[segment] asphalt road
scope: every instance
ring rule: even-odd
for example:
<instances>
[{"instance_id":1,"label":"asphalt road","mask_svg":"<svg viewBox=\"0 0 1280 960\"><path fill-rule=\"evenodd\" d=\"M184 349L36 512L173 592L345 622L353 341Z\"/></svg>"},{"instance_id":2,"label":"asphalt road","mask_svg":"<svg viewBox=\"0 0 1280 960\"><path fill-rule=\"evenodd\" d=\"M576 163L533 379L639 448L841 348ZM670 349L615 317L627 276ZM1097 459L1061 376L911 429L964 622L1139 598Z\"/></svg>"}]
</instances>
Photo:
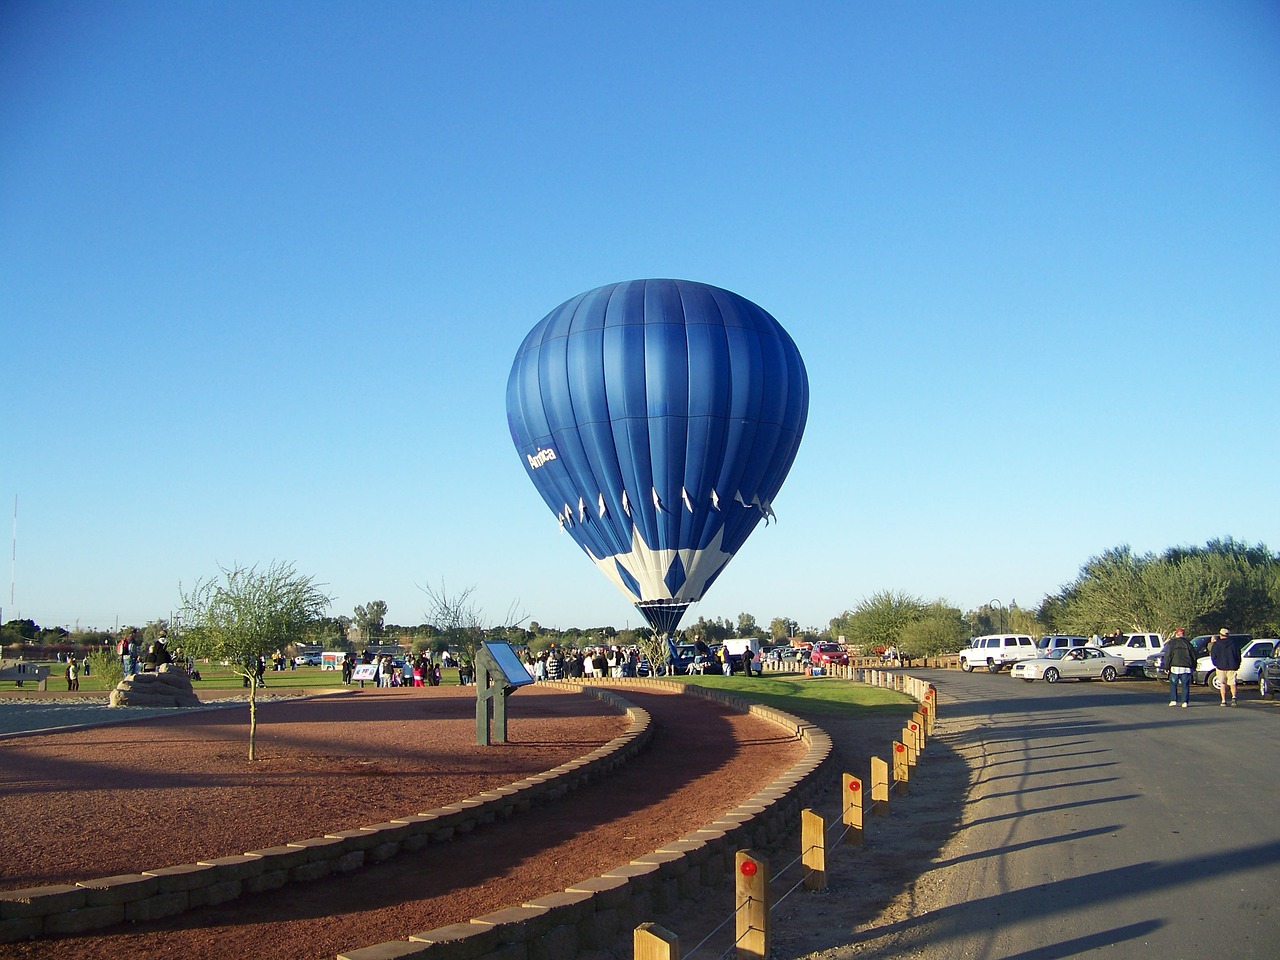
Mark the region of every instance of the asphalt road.
<instances>
[{"instance_id":1,"label":"asphalt road","mask_svg":"<svg viewBox=\"0 0 1280 960\"><path fill-rule=\"evenodd\" d=\"M1024 960L1090 956L1161 960L1280 957L1280 715L1280 704L1259 701L1256 687L1243 688L1240 706L1220 708L1216 691L1194 686L1190 709L1168 707L1168 685L1151 681L1027 683L999 673L929 672L940 693L942 716L975 721L955 742L973 767L974 779L960 831L918 883L911 915L858 944L857 958L920 957L930 960Z\"/></svg>"}]
</instances>

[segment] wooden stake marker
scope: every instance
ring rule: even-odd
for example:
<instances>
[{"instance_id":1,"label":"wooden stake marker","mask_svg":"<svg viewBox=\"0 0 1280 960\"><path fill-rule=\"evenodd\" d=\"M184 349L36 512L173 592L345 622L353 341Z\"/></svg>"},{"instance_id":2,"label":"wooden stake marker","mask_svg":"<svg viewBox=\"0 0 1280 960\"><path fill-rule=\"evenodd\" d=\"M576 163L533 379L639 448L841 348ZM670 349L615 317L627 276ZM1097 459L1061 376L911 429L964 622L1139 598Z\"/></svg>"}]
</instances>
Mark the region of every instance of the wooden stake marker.
<instances>
[{"instance_id":1,"label":"wooden stake marker","mask_svg":"<svg viewBox=\"0 0 1280 960\"><path fill-rule=\"evenodd\" d=\"M844 843L862 845L864 841L864 809L863 800L864 794L862 782L857 778L847 773L842 776L842 794L843 800L842 821L846 829Z\"/></svg>"},{"instance_id":2,"label":"wooden stake marker","mask_svg":"<svg viewBox=\"0 0 1280 960\"><path fill-rule=\"evenodd\" d=\"M768 861L755 856L750 850L739 850L735 857L736 948L735 955L738 960L764 960L772 949L769 925L768 882Z\"/></svg>"},{"instance_id":3,"label":"wooden stake marker","mask_svg":"<svg viewBox=\"0 0 1280 960\"><path fill-rule=\"evenodd\" d=\"M802 865L808 869L804 877L803 886L808 890L825 890L827 885L825 862L826 862L826 826L824 818L807 808L802 810L801 837L802 851L801 855Z\"/></svg>"},{"instance_id":4,"label":"wooden stake marker","mask_svg":"<svg viewBox=\"0 0 1280 960\"><path fill-rule=\"evenodd\" d=\"M922 752L925 746L927 736L926 723L924 714L917 710L912 716L909 725L916 737L916 746L917 752Z\"/></svg>"},{"instance_id":5,"label":"wooden stake marker","mask_svg":"<svg viewBox=\"0 0 1280 960\"><path fill-rule=\"evenodd\" d=\"M893 754L893 770L894 790L900 795L908 794L909 768L906 745L898 741L894 741L892 746Z\"/></svg>"},{"instance_id":6,"label":"wooden stake marker","mask_svg":"<svg viewBox=\"0 0 1280 960\"><path fill-rule=\"evenodd\" d=\"M633 960L680 960L681 956L678 937L657 924L651 923L644 923L635 928L633 935Z\"/></svg>"},{"instance_id":7,"label":"wooden stake marker","mask_svg":"<svg viewBox=\"0 0 1280 960\"><path fill-rule=\"evenodd\" d=\"M914 769L917 764L918 754L915 744L915 734L909 725L903 728L902 735L902 742L906 749L907 765L909 769Z\"/></svg>"},{"instance_id":8,"label":"wooden stake marker","mask_svg":"<svg viewBox=\"0 0 1280 960\"><path fill-rule=\"evenodd\" d=\"M871 794L872 808L873 815L883 816L889 813L889 767L886 761L878 757L873 756L870 761L872 790Z\"/></svg>"}]
</instances>

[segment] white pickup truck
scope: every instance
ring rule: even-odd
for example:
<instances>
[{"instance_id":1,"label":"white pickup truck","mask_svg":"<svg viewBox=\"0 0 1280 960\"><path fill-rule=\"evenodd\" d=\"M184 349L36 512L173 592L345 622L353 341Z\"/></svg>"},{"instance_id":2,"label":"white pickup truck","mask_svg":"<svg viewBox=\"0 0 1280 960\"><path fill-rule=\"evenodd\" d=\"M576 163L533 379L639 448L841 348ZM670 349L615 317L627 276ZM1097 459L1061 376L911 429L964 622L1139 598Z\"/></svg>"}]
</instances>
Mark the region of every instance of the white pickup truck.
<instances>
[{"instance_id":1,"label":"white pickup truck","mask_svg":"<svg viewBox=\"0 0 1280 960\"><path fill-rule=\"evenodd\" d=\"M1132 633L1122 635L1117 643L1108 643L1108 638L1103 639L1103 649L1125 661L1125 675L1142 675L1145 662L1149 656L1160 653L1164 643L1162 635L1158 633Z\"/></svg>"}]
</instances>

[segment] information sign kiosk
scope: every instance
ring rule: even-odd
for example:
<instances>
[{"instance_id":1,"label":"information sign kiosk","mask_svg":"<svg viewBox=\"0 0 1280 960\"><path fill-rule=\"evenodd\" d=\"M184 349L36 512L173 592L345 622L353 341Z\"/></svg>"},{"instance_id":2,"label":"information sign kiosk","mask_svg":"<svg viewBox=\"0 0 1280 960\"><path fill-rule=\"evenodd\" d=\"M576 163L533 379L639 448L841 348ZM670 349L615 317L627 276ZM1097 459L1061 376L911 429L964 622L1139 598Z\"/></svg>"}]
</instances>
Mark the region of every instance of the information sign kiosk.
<instances>
[{"instance_id":1,"label":"information sign kiosk","mask_svg":"<svg viewBox=\"0 0 1280 960\"><path fill-rule=\"evenodd\" d=\"M516 688L535 682L509 642L501 641L483 641L475 657L477 672L477 704L476 713L478 745L489 745L493 742L506 743L506 699ZM491 740L490 719L496 722L496 732Z\"/></svg>"}]
</instances>

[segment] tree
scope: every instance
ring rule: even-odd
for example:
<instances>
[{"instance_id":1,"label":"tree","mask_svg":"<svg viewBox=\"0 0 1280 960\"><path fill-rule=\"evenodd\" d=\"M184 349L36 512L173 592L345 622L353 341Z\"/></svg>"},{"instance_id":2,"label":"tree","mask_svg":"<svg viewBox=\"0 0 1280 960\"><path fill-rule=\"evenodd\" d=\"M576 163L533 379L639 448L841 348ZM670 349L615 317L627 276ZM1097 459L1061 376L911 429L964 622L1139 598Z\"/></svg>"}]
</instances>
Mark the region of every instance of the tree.
<instances>
[{"instance_id":1,"label":"tree","mask_svg":"<svg viewBox=\"0 0 1280 960\"><path fill-rule=\"evenodd\" d=\"M1270 597L1272 584L1280 572L1280 556L1273 554L1264 544L1250 545L1232 538L1210 540L1203 549L1193 548L1187 552L1203 560L1212 574L1224 583L1224 598L1215 613L1216 622L1201 624L1209 630L1225 625L1235 631L1262 632L1267 625L1274 622L1277 611Z\"/></svg>"},{"instance_id":2,"label":"tree","mask_svg":"<svg viewBox=\"0 0 1280 960\"><path fill-rule=\"evenodd\" d=\"M425 616L437 632L443 635L442 640L450 646L464 653L472 664L479 646L491 628L487 624L484 613L472 600L475 589L474 585L451 595L443 580L439 587L420 587L427 596L430 604ZM508 608L505 625L498 629L505 630L515 628L527 618L527 614L516 612L520 602L516 599Z\"/></svg>"},{"instance_id":3,"label":"tree","mask_svg":"<svg viewBox=\"0 0 1280 960\"><path fill-rule=\"evenodd\" d=\"M381 600L375 600L366 605L357 605L354 610L354 622L366 642L382 635L384 631L384 622L387 611L387 604Z\"/></svg>"},{"instance_id":4,"label":"tree","mask_svg":"<svg viewBox=\"0 0 1280 960\"><path fill-rule=\"evenodd\" d=\"M1136 631L1145 629L1152 620L1142 576L1144 568L1151 558L1135 555L1127 544L1109 550L1089 560L1082 569L1067 603L1068 625L1072 632L1089 633L1108 633L1115 630Z\"/></svg>"},{"instance_id":5,"label":"tree","mask_svg":"<svg viewBox=\"0 0 1280 960\"><path fill-rule=\"evenodd\" d=\"M1147 593L1146 605L1150 612L1150 619L1145 627L1137 628L1155 630L1167 636L1178 626L1193 628L1221 606L1226 596L1226 582L1214 575L1202 558L1188 557L1179 561L1166 560L1149 564L1143 569L1142 580Z\"/></svg>"},{"instance_id":6,"label":"tree","mask_svg":"<svg viewBox=\"0 0 1280 960\"><path fill-rule=\"evenodd\" d=\"M716 619L707 620L700 615L696 623L683 631L691 638L698 638L709 644L720 642L733 636L731 625Z\"/></svg>"},{"instance_id":7,"label":"tree","mask_svg":"<svg viewBox=\"0 0 1280 960\"><path fill-rule=\"evenodd\" d=\"M737 636L742 637L752 637L756 636L760 633L755 617L748 613L742 612L738 615L737 622Z\"/></svg>"},{"instance_id":8,"label":"tree","mask_svg":"<svg viewBox=\"0 0 1280 960\"><path fill-rule=\"evenodd\" d=\"M34 641L39 635L41 629L33 620L27 619L20 620L16 619L6 622L0 630L0 634L5 644L17 644L26 641Z\"/></svg>"},{"instance_id":9,"label":"tree","mask_svg":"<svg viewBox=\"0 0 1280 960\"><path fill-rule=\"evenodd\" d=\"M781 642L799 634L799 627L797 622L789 618L776 617L771 620L769 631L770 639L775 642Z\"/></svg>"},{"instance_id":10,"label":"tree","mask_svg":"<svg viewBox=\"0 0 1280 960\"><path fill-rule=\"evenodd\" d=\"M1272 632L1280 622L1280 585L1280 557L1261 544L1250 545L1229 538L1209 541L1204 547L1174 547L1159 556L1153 554L1137 555L1125 544L1088 560L1075 580L1041 605L1040 620L1063 632L1080 633L1157 630L1166 634L1181 626L1193 632L1212 632L1223 625L1240 632Z\"/></svg>"},{"instance_id":11,"label":"tree","mask_svg":"<svg viewBox=\"0 0 1280 960\"><path fill-rule=\"evenodd\" d=\"M897 646L901 654L909 658L930 656L957 651L964 647L970 632L970 627L958 608L952 607L939 600L927 607L920 617L904 626L899 636Z\"/></svg>"},{"instance_id":12,"label":"tree","mask_svg":"<svg viewBox=\"0 0 1280 960\"><path fill-rule=\"evenodd\" d=\"M189 592L180 590L182 614L180 638L187 655L229 662L234 674L245 678L250 694L249 761L255 760L257 667L259 659L305 637L307 629L322 617L331 600L310 578L298 574L290 563L274 562L264 570L253 567L222 568L222 577L197 582Z\"/></svg>"},{"instance_id":13,"label":"tree","mask_svg":"<svg viewBox=\"0 0 1280 960\"><path fill-rule=\"evenodd\" d=\"M308 646L318 646L324 650L337 651L344 651L352 649L352 645L347 638L346 625L350 623L349 618L322 617L307 628L302 642Z\"/></svg>"},{"instance_id":14,"label":"tree","mask_svg":"<svg viewBox=\"0 0 1280 960\"><path fill-rule=\"evenodd\" d=\"M879 650L898 642L903 629L909 624L922 617L927 606L921 599L901 592L881 591L861 601L853 611L847 611L831 621L831 632L833 636L845 636L847 643L861 647L864 651Z\"/></svg>"},{"instance_id":15,"label":"tree","mask_svg":"<svg viewBox=\"0 0 1280 960\"><path fill-rule=\"evenodd\" d=\"M38 642L45 645L55 645L65 642L70 636L70 632L64 628L59 626L41 628L37 638Z\"/></svg>"}]
</instances>

